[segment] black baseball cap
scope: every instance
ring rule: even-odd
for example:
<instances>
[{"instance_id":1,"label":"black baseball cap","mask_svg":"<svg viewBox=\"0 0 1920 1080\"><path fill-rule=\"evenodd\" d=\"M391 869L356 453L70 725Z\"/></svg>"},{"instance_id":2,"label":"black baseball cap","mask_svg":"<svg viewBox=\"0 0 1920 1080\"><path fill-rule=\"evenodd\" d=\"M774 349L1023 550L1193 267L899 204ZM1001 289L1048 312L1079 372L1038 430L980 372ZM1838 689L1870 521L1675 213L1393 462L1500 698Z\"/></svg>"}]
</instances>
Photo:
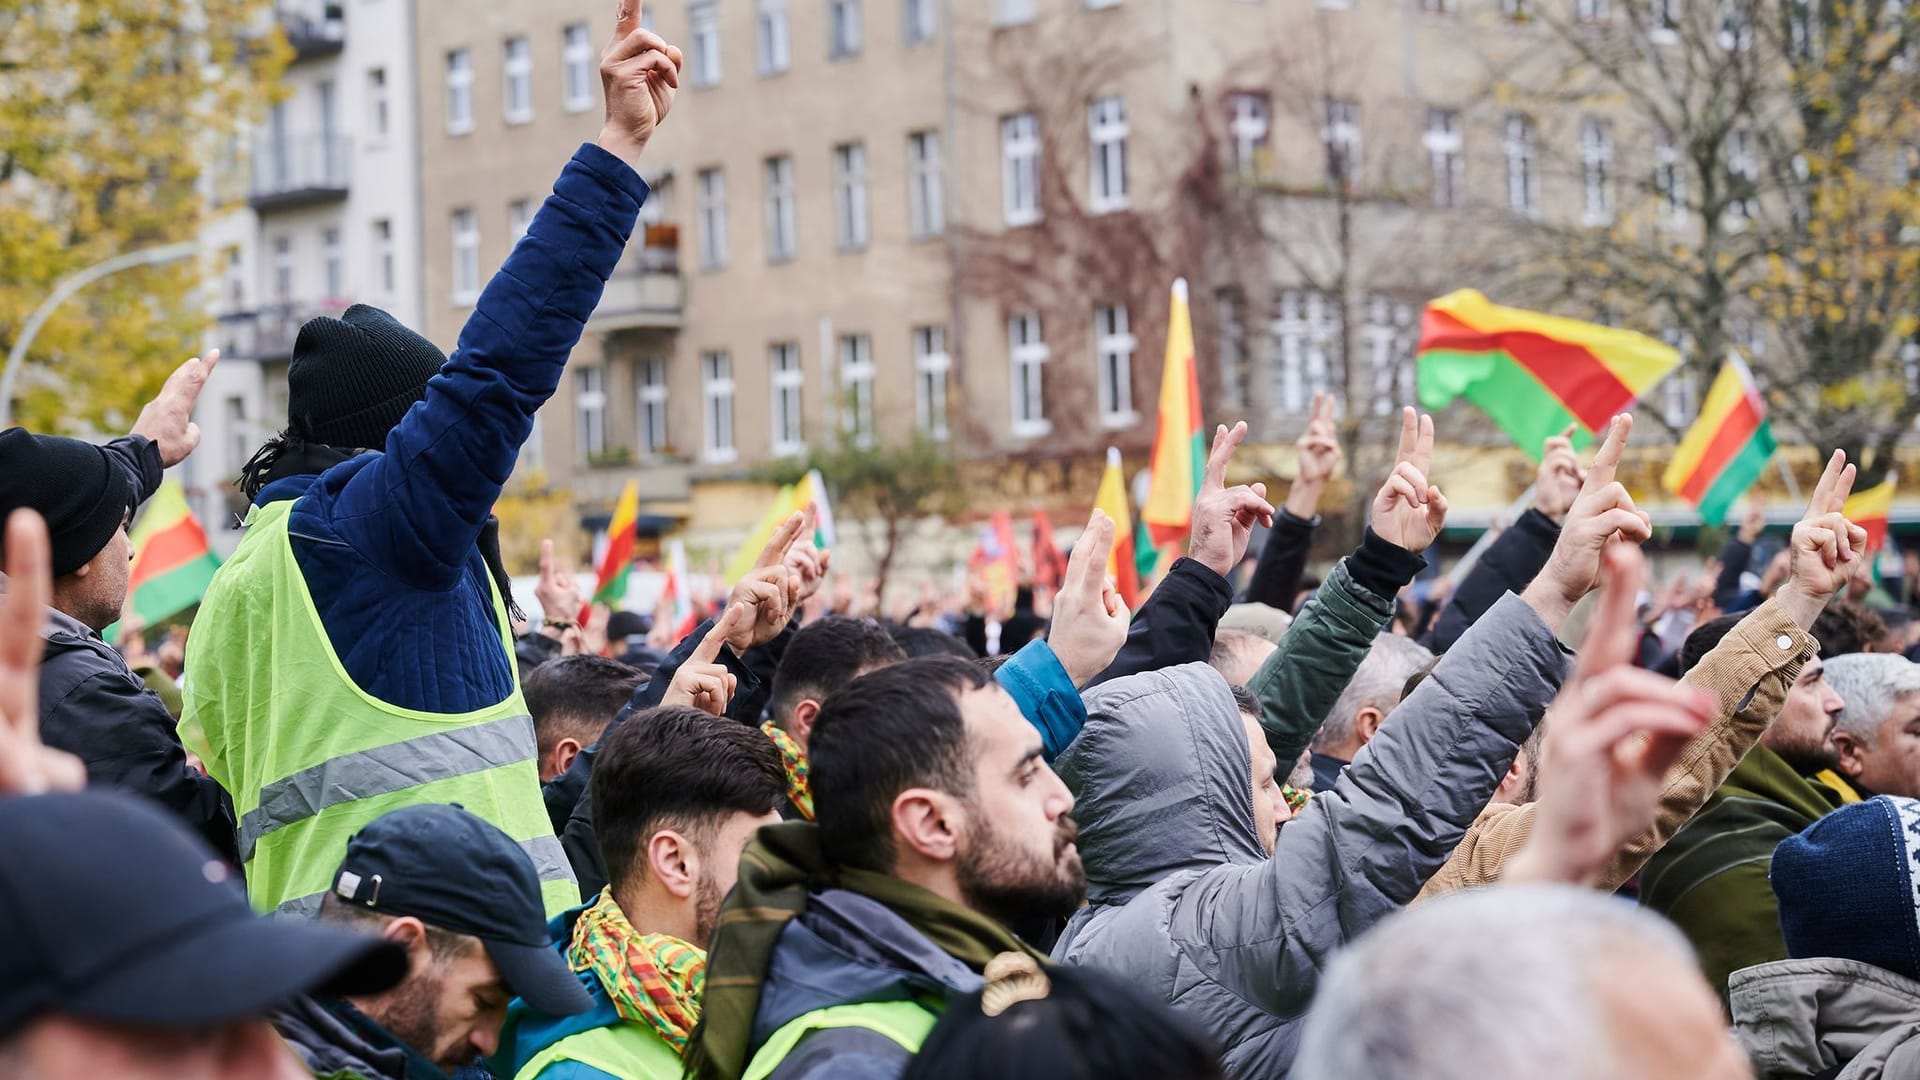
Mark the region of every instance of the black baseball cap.
<instances>
[{"instance_id":1,"label":"black baseball cap","mask_svg":"<svg viewBox=\"0 0 1920 1080\"><path fill-rule=\"evenodd\" d=\"M259 1015L305 994L373 994L395 986L407 976L406 951L375 938L307 923L270 920L253 914L236 872L157 804L122 792L95 791L0 798L0 1002L0 1039L48 1013L145 1026L198 1027Z\"/></svg>"},{"instance_id":2,"label":"black baseball cap","mask_svg":"<svg viewBox=\"0 0 1920 1080\"><path fill-rule=\"evenodd\" d=\"M509 989L536 1010L557 1017L590 1011L593 1001L549 939L539 876L529 856L502 830L457 806L433 804L401 808L371 822L348 841L345 857L334 880L333 893L350 904L390 916L412 916L437 929L480 938Z\"/></svg>"}]
</instances>

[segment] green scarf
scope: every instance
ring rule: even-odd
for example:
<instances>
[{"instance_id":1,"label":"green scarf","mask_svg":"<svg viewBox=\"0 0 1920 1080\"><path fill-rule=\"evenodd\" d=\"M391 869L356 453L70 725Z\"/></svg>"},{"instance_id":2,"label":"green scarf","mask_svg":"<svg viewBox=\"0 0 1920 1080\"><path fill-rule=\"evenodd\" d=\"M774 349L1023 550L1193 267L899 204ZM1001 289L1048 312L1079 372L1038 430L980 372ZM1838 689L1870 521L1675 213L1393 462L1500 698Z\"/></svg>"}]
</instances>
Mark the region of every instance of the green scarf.
<instances>
[{"instance_id":1,"label":"green scarf","mask_svg":"<svg viewBox=\"0 0 1920 1080\"><path fill-rule=\"evenodd\" d=\"M577 919L566 958L575 972L592 971L624 1020L648 1025L677 1052L683 1053L697 1021L706 961L701 949L670 935L638 933L613 898L610 886Z\"/></svg>"},{"instance_id":2,"label":"green scarf","mask_svg":"<svg viewBox=\"0 0 1920 1080\"><path fill-rule=\"evenodd\" d=\"M704 1080L732 1080L742 1075L749 1060L751 1032L763 980L778 938L790 921L805 911L809 888L839 887L883 904L946 953L980 972L999 953L1022 953L1045 965L1051 962L992 919L889 875L828 865L820 848L817 826L803 821L761 828L743 854L738 882L721 911L710 949L702 1021L687 1051L688 1076Z\"/></svg>"}]
</instances>

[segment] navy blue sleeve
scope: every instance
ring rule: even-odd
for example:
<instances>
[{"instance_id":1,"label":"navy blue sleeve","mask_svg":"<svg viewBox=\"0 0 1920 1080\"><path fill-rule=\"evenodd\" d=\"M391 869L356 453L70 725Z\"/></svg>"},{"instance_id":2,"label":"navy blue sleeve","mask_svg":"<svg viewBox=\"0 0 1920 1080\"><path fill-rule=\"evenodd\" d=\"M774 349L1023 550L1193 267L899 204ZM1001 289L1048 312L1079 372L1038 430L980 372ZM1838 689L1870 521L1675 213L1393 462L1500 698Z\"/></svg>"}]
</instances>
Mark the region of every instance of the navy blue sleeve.
<instances>
[{"instance_id":1,"label":"navy blue sleeve","mask_svg":"<svg viewBox=\"0 0 1920 1080\"><path fill-rule=\"evenodd\" d=\"M429 383L425 396L389 435L382 458L351 474L332 503L332 526L355 551L392 576L415 587L445 589L456 583L531 431L535 411L554 394L567 361L625 248L648 189L632 167L595 145L577 150L523 238L485 288L450 360Z\"/></svg>"},{"instance_id":2,"label":"navy blue sleeve","mask_svg":"<svg viewBox=\"0 0 1920 1080\"><path fill-rule=\"evenodd\" d=\"M1537 509L1529 509L1517 522L1491 544L1461 582L1426 644L1436 653L1444 653L1509 591L1519 595L1544 567L1558 539L1560 527Z\"/></svg>"},{"instance_id":3,"label":"navy blue sleeve","mask_svg":"<svg viewBox=\"0 0 1920 1080\"><path fill-rule=\"evenodd\" d=\"M1112 665L1090 682L1089 687L1128 675L1210 660L1218 623L1232 603L1233 589L1226 579L1196 560L1181 557L1132 619L1127 640Z\"/></svg>"},{"instance_id":4,"label":"navy blue sleeve","mask_svg":"<svg viewBox=\"0 0 1920 1080\"><path fill-rule=\"evenodd\" d=\"M1304 572L1314 535L1320 523L1318 516L1310 520L1300 518L1281 508L1277 512L1253 575L1244 595L1244 601L1264 604L1282 611L1291 612L1293 598Z\"/></svg>"}]
</instances>

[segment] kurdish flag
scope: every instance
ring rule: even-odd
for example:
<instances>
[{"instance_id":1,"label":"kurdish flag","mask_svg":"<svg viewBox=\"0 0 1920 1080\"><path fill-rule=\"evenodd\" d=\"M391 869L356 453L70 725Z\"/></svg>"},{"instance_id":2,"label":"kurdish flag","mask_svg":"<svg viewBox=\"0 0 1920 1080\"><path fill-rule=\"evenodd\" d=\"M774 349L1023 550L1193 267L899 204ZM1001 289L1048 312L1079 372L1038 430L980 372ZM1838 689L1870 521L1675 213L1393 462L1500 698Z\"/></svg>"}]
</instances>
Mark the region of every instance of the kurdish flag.
<instances>
[{"instance_id":1,"label":"kurdish flag","mask_svg":"<svg viewBox=\"0 0 1920 1080\"><path fill-rule=\"evenodd\" d=\"M1849 522L1865 529L1868 534L1867 553L1875 552L1884 545L1888 531L1891 506L1897 485L1897 476L1890 472L1882 483L1872 488L1854 493L1845 501L1842 513Z\"/></svg>"},{"instance_id":2,"label":"kurdish flag","mask_svg":"<svg viewBox=\"0 0 1920 1080\"><path fill-rule=\"evenodd\" d=\"M1202 418L1187 283L1183 277L1173 284L1167 341L1160 392L1158 425L1151 466L1151 488L1140 515L1155 547L1181 540L1189 533L1192 509L1205 469L1208 447Z\"/></svg>"},{"instance_id":3,"label":"kurdish flag","mask_svg":"<svg viewBox=\"0 0 1920 1080\"><path fill-rule=\"evenodd\" d=\"M199 603L220 562L210 549L206 535L191 512L180 484L170 479L161 484L129 536L136 553L130 569L129 591L132 613L149 626L155 624Z\"/></svg>"},{"instance_id":4,"label":"kurdish flag","mask_svg":"<svg viewBox=\"0 0 1920 1080\"><path fill-rule=\"evenodd\" d=\"M780 525L794 513L805 510L810 502L816 507L816 521L813 539L816 549L830 550L838 538L824 480L818 469L807 472L798 482L780 488L766 511L744 538L725 568L727 582L737 582L751 571L761 552Z\"/></svg>"},{"instance_id":5,"label":"kurdish flag","mask_svg":"<svg viewBox=\"0 0 1920 1080\"><path fill-rule=\"evenodd\" d=\"M1680 364L1678 350L1642 334L1493 304L1477 291L1462 289L1430 302L1425 309L1417 355L1419 395L1424 408L1436 411L1462 396L1480 408L1517 444L1538 461L1545 441L1575 423L1591 436Z\"/></svg>"},{"instance_id":6,"label":"kurdish flag","mask_svg":"<svg viewBox=\"0 0 1920 1080\"><path fill-rule=\"evenodd\" d=\"M1095 502L1095 507L1105 512L1115 523L1114 545L1109 557L1107 572L1114 578L1121 597L1130 610L1138 610L1140 597L1140 575L1136 562L1134 534L1120 451L1111 447L1107 450L1107 463Z\"/></svg>"},{"instance_id":7,"label":"kurdish flag","mask_svg":"<svg viewBox=\"0 0 1920 1080\"><path fill-rule=\"evenodd\" d=\"M1734 502L1757 481L1778 446L1766 418L1766 406L1751 372L1737 355L1731 355L1707 392L1697 420L1681 441L1663 475L1662 487L1696 507L1705 523L1720 525Z\"/></svg>"},{"instance_id":8,"label":"kurdish flag","mask_svg":"<svg viewBox=\"0 0 1920 1080\"><path fill-rule=\"evenodd\" d=\"M638 492L637 479L629 479L619 497L608 529L606 546L597 571L595 588L587 606L600 603L613 604L624 599L630 566L633 561L637 542ZM584 610L579 620L584 624L588 613Z\"/></svg>"}]
</instances>

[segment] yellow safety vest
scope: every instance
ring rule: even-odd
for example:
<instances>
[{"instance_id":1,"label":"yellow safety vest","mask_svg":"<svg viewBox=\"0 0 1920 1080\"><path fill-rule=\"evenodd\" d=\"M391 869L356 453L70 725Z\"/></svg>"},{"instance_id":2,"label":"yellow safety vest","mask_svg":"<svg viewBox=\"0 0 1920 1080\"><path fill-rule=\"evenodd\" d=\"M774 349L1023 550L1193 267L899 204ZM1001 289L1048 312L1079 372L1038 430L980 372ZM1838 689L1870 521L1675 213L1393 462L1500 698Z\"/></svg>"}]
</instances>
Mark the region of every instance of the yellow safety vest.
<instances>
[{"instance_id":1,"label":"yellow safety vest","mask_svg":"<svg viewBox=\"0 0 1920 1080\"><path fill-rule=\"evenodd\" d=\"M743 1074L742 1080L765 1080L806 1037L817 1031L834 1028L859 1027L875 1032L899 1044L911 1054L917 1053L937 1022L939 1016L918 1003L896 1001L835 1006L807 1013L779 1028L754 1055Z\"/></svg>"},{"instance_id":2,"label":"yellow safety vest","mask_svg":"<svg viewBox=\"0 0 1920 1080\"><path fill-rule=\"evenodd\" d=\"M516 1075L516 1080L534 1080L549 1066L568 1061L578 1062L624 1080L679 1080L683 1072L683 1058L649 1025L623 1020L614 1025L592 1029L557 1041L530 1059Z\"/></svg>"}]
</instances>

